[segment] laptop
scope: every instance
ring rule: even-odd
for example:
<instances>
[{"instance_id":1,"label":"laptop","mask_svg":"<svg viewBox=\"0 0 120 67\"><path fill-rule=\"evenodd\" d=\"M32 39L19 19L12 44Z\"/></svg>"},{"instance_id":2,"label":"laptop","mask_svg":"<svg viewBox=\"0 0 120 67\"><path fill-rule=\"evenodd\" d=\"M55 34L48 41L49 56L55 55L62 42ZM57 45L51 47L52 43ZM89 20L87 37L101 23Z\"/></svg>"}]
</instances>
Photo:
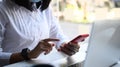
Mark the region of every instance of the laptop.
<instances>
[{"instance_id":1,"label":"laptop","mask_svg":"<svg viewBox=\"0 0 120 67\"><path fill-rule=\"evenodd\" d=\"M84 64L83 63L83 67L120 67L120 20L104 20L102 21L98 21L94 23L93 24L90 36L89 43L87 51L87 53Z\"/></svg>"}]
</instances>

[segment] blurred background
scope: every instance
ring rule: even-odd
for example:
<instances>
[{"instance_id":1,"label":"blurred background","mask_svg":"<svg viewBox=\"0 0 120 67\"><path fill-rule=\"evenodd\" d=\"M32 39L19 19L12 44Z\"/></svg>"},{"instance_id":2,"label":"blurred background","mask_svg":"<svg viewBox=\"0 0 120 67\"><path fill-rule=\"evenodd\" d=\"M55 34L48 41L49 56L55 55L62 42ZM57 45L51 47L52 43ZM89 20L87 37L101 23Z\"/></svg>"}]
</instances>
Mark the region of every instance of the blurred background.
<instances>
[{"instance_id":1,"label":"blurred background","mask_svg":"<svg viewBox=\"0 0 120 67\"><path fill-rule=\"evenodd\" d=\"M57 16L60 20L65 21L67 21L77 23L90 23L96 20L112 19L115 19L120 18L120 12L119 14L120 10L120 7L119 9L120 5L120 0L52 0L53 2L52 1L53 10L55 14L55 16Z\"/></svg>"},{"instance_id":2,"label":"blurred background","mask_svg":"<svg viewBox=\"0 0 120 67\"><path fill-rule=\"evenodd\" d=\"M120 17L120 0L52 0L52 3L51 4L53 8L53 13L58 19L59 20L65 34L69 36L70 38L74 38L73 37L80 34L89 33L91 29L91 24L96 21L105 20L114 19L112 20L117 19L119 19Z\"/></svg>"},{"instance_id":3,"label":"blurred background","mask_svg":"<svg viewBox=\"0 0 120 67\"><path fill-rule=\"evenodd\" d=\"M53 8L53 13L58 19L65 35L66 35L71 39L72 39L77 36L81 34L90 34L92 26L92 23L96 22L94 21L109 20L113 20L120 19L120 0L52 0L52 3L51 4ZM80 62L84 60L86 55L86 51L88 47L89 38L84 41L85 42L80 43L81 48L79 52L75 55L71 57L67 57L69 58L67 60L68 64L72 64L73 61L73 63L77 62L83 64ZM75 64L70 67L76 67L80 66L79 64ZM61 61L64 63L65 63L65 61ZM72 57L72 61L71 59ZM76 66L77 65L79 66Z\"/></svg>"}]
</instances>

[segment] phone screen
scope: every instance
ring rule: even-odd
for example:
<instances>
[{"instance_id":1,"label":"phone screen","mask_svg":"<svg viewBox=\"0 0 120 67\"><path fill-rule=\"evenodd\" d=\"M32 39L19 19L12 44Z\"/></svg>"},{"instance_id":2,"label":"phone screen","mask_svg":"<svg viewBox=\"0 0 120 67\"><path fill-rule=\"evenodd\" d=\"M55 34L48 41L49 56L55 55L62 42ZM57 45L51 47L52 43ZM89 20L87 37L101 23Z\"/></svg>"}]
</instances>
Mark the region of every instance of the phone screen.
<instances>
[{"instance_id":1,"label":"phone screen","mask_svg":"<svg viewBox=\"0 0 120 67\"><path fill-rule=\"evenodd\" d=\"M86 37L87 38L89 35L90 34L82 34L76 37L72 40L69 42L73 43L76 43L84 41Z\"/></svg>"}]
</instances>

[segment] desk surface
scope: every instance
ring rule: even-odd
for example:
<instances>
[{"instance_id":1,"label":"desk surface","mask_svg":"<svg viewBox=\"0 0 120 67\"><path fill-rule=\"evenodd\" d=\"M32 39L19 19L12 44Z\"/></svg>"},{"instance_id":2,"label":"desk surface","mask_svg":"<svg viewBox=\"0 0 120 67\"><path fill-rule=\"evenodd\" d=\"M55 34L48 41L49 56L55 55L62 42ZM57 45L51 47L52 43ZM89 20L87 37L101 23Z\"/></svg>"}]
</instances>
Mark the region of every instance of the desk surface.
<instances>
[{"instance_id":1,"label":"desk surface","mask_svg":"<svg viewBox=\"0 0 120 67\"><path fill-rule=\"evenodd\" d=\"M56 51L55 47L51 53L47 55L42 55L44 54L41 55L37 58L30 61L24 61L12 64L5 66L3 67L32 67L33 65L40 64L50 64L56 67L62 67L60 66L65 67L68 65L75 64L73 63L82 62L85 58L86 54L86 50L88 45L86 42L86 44L82 44L81 46L81 50L80 48L79 52L74 55L70 57L69 57L66 55L62 53Z\"/></svg>"}]
</instances>

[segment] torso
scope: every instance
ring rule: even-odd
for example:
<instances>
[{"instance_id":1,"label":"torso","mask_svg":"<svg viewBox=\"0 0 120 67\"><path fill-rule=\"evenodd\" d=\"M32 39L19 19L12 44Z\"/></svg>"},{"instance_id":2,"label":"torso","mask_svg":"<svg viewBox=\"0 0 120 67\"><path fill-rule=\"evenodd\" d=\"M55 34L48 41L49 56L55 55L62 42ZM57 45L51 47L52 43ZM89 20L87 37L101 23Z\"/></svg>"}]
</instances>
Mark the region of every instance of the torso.
<instances>
[{"instance_id":1,"label":"torso","mask_svg":"<svg viewBox=\"0 0 120 67\"><path fill-rule=\"evenodd\" d=\"M23 7L18 8L20 9L5 8L2 10L4 11L6 15L8 21L6 27L5 35L2 45L3 51L12 52L17 52L24 48L29 47L31 49L33 49L37 44L40 40L47 38L49 38L49 28L50 30L48 22L46 20L48 19L44 17L47 15L43 12L38 11L40 10L32 12L31 12ZM17 48L14 48L15 47ZM5 11L4 10L5 9Z\"/></svg>"}]
</instances>

